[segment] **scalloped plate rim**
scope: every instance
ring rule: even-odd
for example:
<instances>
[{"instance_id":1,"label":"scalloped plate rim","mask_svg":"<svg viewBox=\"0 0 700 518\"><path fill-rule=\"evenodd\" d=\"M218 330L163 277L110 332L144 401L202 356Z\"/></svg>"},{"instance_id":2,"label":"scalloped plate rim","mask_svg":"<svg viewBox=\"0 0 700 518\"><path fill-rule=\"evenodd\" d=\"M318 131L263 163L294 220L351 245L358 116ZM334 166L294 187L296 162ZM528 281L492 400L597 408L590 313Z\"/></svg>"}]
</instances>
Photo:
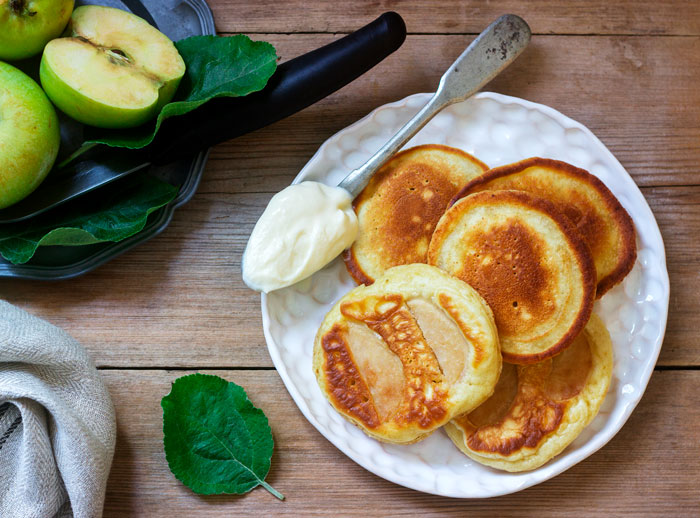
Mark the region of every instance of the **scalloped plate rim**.
<instances>
[{"instance_id":1,"label":"scalloped plate rim","mask_svg":"<svg viewBox=\"0 0 700 518\"><path fill-rule=\"evenodd\" d=\"M426 493L455 498L489 498L515 493L551 479L585 459L607 444L625 424L640 401L647 387L662 346L667 323L670 290L664 244L658 225L652 211L635 182L608 148L585 126L551 107L523 99L491 92L481 92L469 99L491 99L503 105L514 104L545 113L566 128L575 128L584 132L586 136L594 142L618 170L625 173L624 181L634 187L633 193L641 199L648 218L646 223L653 222L653 240L659 255L660 278L663 290L662 311L658 335L654 342L653 355L644 361L640 389L625 405L622 413L612 427L604 433L598 430L583 447L567 454L562 453L539 468L528 472L517 473L497 472L505 477L524 476L527 480L516 489L496 491L478 495L466 495L462 493L436 490L422 486L410 478L402 478L358 456L326 433L312 414L307 403L292 380L270 330L271 319L267 307L267 294L261 294L261 308L263 332L271 359L292 398L306 419L330 442L352 460L374 474L399 485ZM415 100L427 101L432 93L418 93L378 107L365 116L341 130L327 139L297 175L292 183L303 181L329 146L342 136L371 121L379 110L401 108ZM544 468L550 468L545 476L537 476Z\"/></svg>"}]
</instances>

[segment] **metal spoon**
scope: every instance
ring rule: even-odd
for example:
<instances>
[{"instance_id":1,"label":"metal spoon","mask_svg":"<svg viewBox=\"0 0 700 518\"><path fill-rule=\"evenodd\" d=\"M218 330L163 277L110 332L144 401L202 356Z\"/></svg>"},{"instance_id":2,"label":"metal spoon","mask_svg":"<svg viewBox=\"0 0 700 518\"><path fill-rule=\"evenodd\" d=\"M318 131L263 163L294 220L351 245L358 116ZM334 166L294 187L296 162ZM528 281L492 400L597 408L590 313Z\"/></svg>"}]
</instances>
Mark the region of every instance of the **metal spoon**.
<instances>
[{"instance_id":1,"label":"metal spoon","mask_svg":"<svg viewBox=\"0 0 700 518\"><path fill-rule=\"evenodd\" d=\"M409 121L373 156L363 165L349 173L338 185L356 197L367 184L374 173L440 111L447 106L467 99L495 77L520 55L530 41L531 32L527 23L517 15L508 14L500 17L483 31L456 60L442 77L437 90L425 106Z\"/></svg>"}]
</instances>

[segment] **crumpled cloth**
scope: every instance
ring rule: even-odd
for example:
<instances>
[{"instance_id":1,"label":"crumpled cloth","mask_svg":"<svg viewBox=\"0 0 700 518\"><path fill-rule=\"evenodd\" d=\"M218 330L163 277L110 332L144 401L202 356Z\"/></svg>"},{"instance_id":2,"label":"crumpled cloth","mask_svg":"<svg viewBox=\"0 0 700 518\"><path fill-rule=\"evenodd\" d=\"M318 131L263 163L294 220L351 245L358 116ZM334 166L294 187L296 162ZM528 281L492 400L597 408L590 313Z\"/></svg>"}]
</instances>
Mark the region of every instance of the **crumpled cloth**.
<instances>
[{"instance_id":1,"label":"crumpled cloth","mask_svg":"<svg viewBox=\"0 0 700 518\"><path fill-rule=\"evenodd\" d=\"M5 302L0 300L0 518L94 518L102 515L107 480L113 456L116 437L116 423L114 409L108 392L95 366L81 345L64 331Z\"/></svg>"}]
</instances>

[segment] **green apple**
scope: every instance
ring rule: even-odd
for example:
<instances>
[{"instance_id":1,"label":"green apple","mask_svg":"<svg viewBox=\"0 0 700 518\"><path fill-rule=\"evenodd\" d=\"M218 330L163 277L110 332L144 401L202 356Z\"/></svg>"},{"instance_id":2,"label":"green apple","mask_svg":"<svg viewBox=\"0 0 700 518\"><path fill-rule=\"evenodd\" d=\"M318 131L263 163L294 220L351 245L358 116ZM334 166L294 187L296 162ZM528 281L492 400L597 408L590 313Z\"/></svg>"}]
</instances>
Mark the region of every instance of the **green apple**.
<instances>
[{"instance_id":1,"label":"green apple","mask_svg":"<svg viewBox=\"0 0 700 518\"><path fill-rule=\"evenodd\" d=\"M71 15L74 5L74 0L0 0L0 60L14 60L27 58L40 53L48 41L59 36L63 31Z\"/></svg>"},{"instance_id":2,"label":"green apple","mask_svg":"<svg viewBox=\"0 0 700 518\"><path fill-rule=\"evenodd\" d=\"M171 40L144 20L130 13L116 8L89 5L75 8L69 26L69 37L54 39L45 47L40 66L40 78L42 86L53 103L69 116L85 124L106 128L126 128L140 125L157 115L163 105L171 100L185 71L185 64Z\"/></svg>"},{"instance_id":3,"label":"green apple","mask_svg":"<svg viewBox=\"0 0 700 518\"><path fill-rule=\"evenodd\" d=\"M13 204L30 194L43 180L50 170L57 156L60 140L59 124L55 110L38 84L28 76L13 66L0 61L0 209Z\"/></svg>"}]
</instances>

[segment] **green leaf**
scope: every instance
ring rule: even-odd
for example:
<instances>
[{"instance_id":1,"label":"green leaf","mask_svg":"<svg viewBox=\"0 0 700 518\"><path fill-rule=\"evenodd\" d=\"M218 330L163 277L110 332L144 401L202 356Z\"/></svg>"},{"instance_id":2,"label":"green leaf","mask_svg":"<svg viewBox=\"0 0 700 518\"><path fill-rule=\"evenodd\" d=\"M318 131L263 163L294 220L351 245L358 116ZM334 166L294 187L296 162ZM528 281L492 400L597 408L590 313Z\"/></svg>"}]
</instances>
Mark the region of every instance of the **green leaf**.
<instances>
[{"instance_id":1,"label":"green leaf","mask_svg":"<svg viewBox=\"0 0 700 518\"><path fill-rule=\"evenodd\" d=\"M14 264L26 263L35 253L39 246L52 245L77 246L109 241L120 241L142 230L146 223L149 214L170 202L176 196L178 189L170 184L149 176L143 176L135 181L125 190L119 192L110 199L101 199L98 210L87 203L78 208L63 212L53 213L44 217L33 218L27 222L0 226L0 256Z\"/></svg>"},{"instance_id":2,"label":"green leaf","mask_svg":"<svg viewBox=\"0 0 700 518\"><path fill-rule=\"evenodd\" d=\"M279 499L284 499L283 495L264 481L269 469L274 444L267 418L261 410L253 406L242 387L217 376L198 374L193 374L176 379L169 394L162 399L164 443L166 458L172 474L196 493L205 494L233 493L241 494L261 485Z\"/></svg>"},{"instance_id":3,"label":"green leaf","mask_svg":"<svg viewBox=\"0 0 700 518\"><path fill-rule=\"evenodd\" d=\"M175 44L186 65L186 73L182 80L174 101L165 105L154 122L135 128L120 130L109 130L89 127L85 128L85 146L98 143L116 147L141 148L151 143L164 120L171 117L185 114L212 99L219 97L235 97L244 96L263 89L276 69L277 56L274 48L271 44L261 41L253 41L244 34L226 37L212 36L194 36L179 41Z\"/></svg>"}]
</instances>

